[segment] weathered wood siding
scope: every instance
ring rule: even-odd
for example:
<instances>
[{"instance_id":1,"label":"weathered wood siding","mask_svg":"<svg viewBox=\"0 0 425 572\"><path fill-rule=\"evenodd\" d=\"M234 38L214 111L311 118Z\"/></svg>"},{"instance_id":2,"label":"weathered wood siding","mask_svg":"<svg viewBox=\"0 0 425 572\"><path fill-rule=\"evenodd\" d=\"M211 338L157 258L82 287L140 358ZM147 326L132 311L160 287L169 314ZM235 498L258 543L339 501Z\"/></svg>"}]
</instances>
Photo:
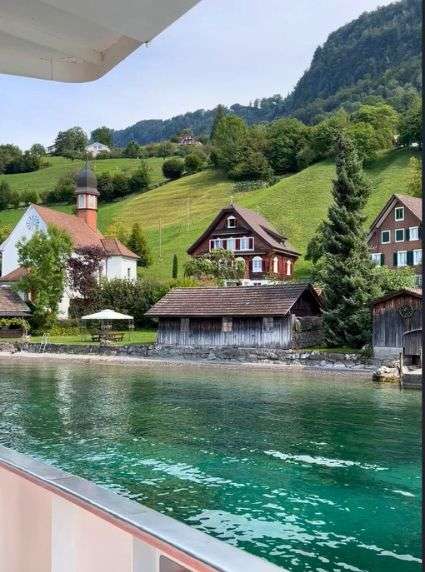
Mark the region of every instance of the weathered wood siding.
<instances>
[{"instance_id":1,"label":"weathered wood siding","mask_svg":"<svg viewBox=\"0 0 425 572\"><path fill-rule=\"evenodd\" d=\"M402 350L403 344L403 335L406 331L421 328L422 324L421 302L419 299L407 296L399 296L401 297L393 298L375 306L373 312L373 346L376 357L389 357L390 354L396 356L398 352ZM379 348L388 348L387 353Z\"/></svg>"},{"instance_id":2,"label":"weathered wood siding","mask_svg":"<svg viewBox=\"0 0 425 572\"><path fill-rule=\"evenodd\" d=\"M417 329L410 331L406 332L403 336L403 351L406 356L420 356L422 349L422 329Z\"/></svg>"},{"instance_id":3,"label":"weathered wood siding","mask_svg":"<svg viewBox=\"0 0 425 572\"><path fill-rule=\"evenodd\" d=\"M174 319L170 318L160 319L157 338L157 343L166 346L183 346L204 347L209 346L270 347L291 348L292 339L292 316L282 318L275 318L272 329L268 331L264 328L263 319L255 317L233 318L233 327L231 332L222 332L222 318L198 318L190 319L189 326L189 331L180 331L180 319Z\"/></svg>"}]
</instances>

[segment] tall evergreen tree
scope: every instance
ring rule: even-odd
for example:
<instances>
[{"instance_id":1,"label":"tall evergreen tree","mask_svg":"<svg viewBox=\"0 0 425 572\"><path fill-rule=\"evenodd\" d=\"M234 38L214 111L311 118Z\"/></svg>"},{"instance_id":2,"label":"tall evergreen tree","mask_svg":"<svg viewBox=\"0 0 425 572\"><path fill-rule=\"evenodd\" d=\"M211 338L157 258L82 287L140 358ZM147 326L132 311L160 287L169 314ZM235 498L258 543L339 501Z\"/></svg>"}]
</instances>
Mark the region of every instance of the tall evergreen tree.
<instances>
[{"instance_id":1,"label":"tall evergreen tree","mask_svg":"<svg viewBox=\"0 0 425 572\"><path fill-rule=\"evenodd\" d=\"M215 112L213 123L211 130L210 137L211 140L214 140L216 133L217 127L221 119L225 117L225 108L223 105L219 104L216 109Z\"/></svg>"},{"instance_id":2,"label":"tall evergreen tree","mask_svg":"<svg viewBox=\"0 0 425 572\"><path fill-rule=\"evenodd\" d=\"M134 223L131 233L127 242L127 246L136 254L140 257L138 265L142 267L149 267L152 263L152 259L150 251L145 237L138 223Z\"/></svg>"},{"instance_id":3,"label":"tall evergreen tree","mask_svg":"<svg viewBox=\"0 0 425 572\"><path fill-rule=\"evenodd\" d=\"M176 254L173 255L172 268L172 277L173 279L177 279L178 277L178 259Z\"/></svg>"},{"instance_id":4,"label":"tall evergreen tree","mask_svg":"<svg viewBox=\"0 0 425 572\"><path fill-rule=\"evenodd\" d=\"M370 187L364 176L361 166L352 142L346 135L341 134L337 139L336 170L336 178L333 183L333 201L328 212L328 218L322 229L322 240L323 256L320 276L325 304L324 317L324 331L326 344L331 347L341 346L360 347L370 339L371 320L369 303L376 293L373 278L373 267L368 249L364 227L365 218L363 210L370 193Z\"/></svg>"}]
</instances>

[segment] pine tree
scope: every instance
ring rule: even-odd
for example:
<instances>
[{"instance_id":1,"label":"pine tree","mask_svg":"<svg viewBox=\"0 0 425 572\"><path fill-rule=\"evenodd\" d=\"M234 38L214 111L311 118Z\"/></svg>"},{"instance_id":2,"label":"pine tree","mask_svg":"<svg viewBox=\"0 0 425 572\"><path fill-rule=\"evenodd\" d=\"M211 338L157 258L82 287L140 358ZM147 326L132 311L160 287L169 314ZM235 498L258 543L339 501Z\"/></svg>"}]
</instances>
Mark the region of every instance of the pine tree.
<instances>
[{"instance_id":1,"label":"pine tree","mask_svg":"<svg viewBox=\"0 0 425 572\"><path fill-rule=\"evenodd\" d=\"M213 123L211 130L210 137L211 141L213 141L215 137L217 128L217 126L222 118L224 118L226 114L225 111L225 107L221 104L216 107Z\"/></svg>"},{"instance_id":2,"label":"pine tree","mask_svg":"<svg viewBox=\"0 0 425 572\"><path fill-rule=\"evenodd\" d=\"M376 293L373 278L373 265L371 261L363 225L365 220L363 210L370 193L370 187L363 174L362 168L351 140L341 134L337 138L336 177L333 183L333 201L328 212L328 218L323 227L323 256L320 274L325 304L324 315L324 331L326 344L331 347L341 346L360 347L369 341L371 329L370 302Z\"/></svg>"},{"instance_id":3,"label":"pine tree","mask_svg":"<svg viewBox=\"0 0 425 572\"><path fill-rule=\"evenodd\" d=\"M135 223L132 228L132 230L127 242L127 246L136 254L140 257L138 265L142 267L149 267L152 263L152 259L146 239L138 223Z\"/></svg>"},{"instance_id":4,"label":"pine tree","mask_svg":"<svg viewBox=\"0 0 425 572\"><path fill-rule=\"evenodd\" d=\"M178 277L178 259L176 254L174 254L172 264L172 277L173 279L177 279Z\"/></svg>"}]
</instances>

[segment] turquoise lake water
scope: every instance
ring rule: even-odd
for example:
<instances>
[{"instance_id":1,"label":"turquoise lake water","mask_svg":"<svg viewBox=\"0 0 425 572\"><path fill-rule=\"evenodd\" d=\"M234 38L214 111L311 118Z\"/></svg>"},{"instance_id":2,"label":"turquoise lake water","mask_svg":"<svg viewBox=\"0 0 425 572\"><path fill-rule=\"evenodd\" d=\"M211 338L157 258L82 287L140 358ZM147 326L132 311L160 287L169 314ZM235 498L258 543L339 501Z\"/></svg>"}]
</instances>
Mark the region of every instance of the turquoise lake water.
<instances>
[{"instance_id":1,"label":"turquoise lake water","mask_svg":"<svg viewBox=\"0 0 425 572\"><path fill-rule=\"evenodd\" d=\"M415 572L420 570L420 392L400 392L397 387L374 384L367 379L292 371L253 370L248 367L206 367L105 364L57 362L40 363L0 358L0 442L94 481L292 571L340 572Z\"/></svg>"}]
</instances>

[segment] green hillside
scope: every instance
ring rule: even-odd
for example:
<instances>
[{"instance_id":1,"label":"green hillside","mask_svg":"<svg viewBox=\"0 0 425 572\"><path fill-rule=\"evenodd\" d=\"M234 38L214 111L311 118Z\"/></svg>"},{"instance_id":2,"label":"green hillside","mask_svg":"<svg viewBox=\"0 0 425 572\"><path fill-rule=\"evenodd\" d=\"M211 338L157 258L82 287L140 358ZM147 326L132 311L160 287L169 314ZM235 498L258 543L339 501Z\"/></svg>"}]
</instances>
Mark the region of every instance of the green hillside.
<instances>
[{"instance_id":1,"label":"green hillside","mask_svg":"<svg viewBox=\"0 0 425 572\"><path fill-rule=\"evenodd\" d=\"M0 180L6 180L12 189L21 192L27 189L35 190L40 194L46 191L52 190L55 186L58 179L63 175L69 172L74 172L80 170L83 164L82 160L72 160L61 157L54 156L46 158L50 165L34 172L4 175L0 175ZM112 174L121 170L128 173L134 171L140 163L138 159L117 158L119 159L111 159L91 161L91 166L97 174L108 172ZM163 180L162 168L163 158L150 158L147 161L151 170L152 183L157 183Z\"/></svg>"},{"instance_id":2,"label":"green hillside","mask_svg":"<svg viewBox=\"0 0 425 572\"><path fill-rule=\"evenodd\" d=\"M294 175L286 177L272 187L244 193L234 193L232 183L213 171L206 171L174 181L146 193L132 196L124 200L103 206L99 209L99 227L104 230L113 222L120 222L128 229L135 222L139 222L145 231L153 254L154 264L147 271L149 275L162 278L170 278L173 253L178 254L180 274L186 257L185 251L206 227L219 209L229 203L232 198L238 204L260 212L288 237L291 242L302 254L321 220L325 217L330 200L331 183L334 173L334 165L331 161L315 164ZM383 154L367 171L373 186L373 191L367 209L369 223L393 193L407 193L407 174L408 162L413 153L408 151L390 151ZM21 213L23 209L0 212L0 224L16 222ZM307 276L310 265L301 259L296 266L297 277ZM162 242L160 250L160 224L162 228Z\"/></svg>"}]
</instances>

